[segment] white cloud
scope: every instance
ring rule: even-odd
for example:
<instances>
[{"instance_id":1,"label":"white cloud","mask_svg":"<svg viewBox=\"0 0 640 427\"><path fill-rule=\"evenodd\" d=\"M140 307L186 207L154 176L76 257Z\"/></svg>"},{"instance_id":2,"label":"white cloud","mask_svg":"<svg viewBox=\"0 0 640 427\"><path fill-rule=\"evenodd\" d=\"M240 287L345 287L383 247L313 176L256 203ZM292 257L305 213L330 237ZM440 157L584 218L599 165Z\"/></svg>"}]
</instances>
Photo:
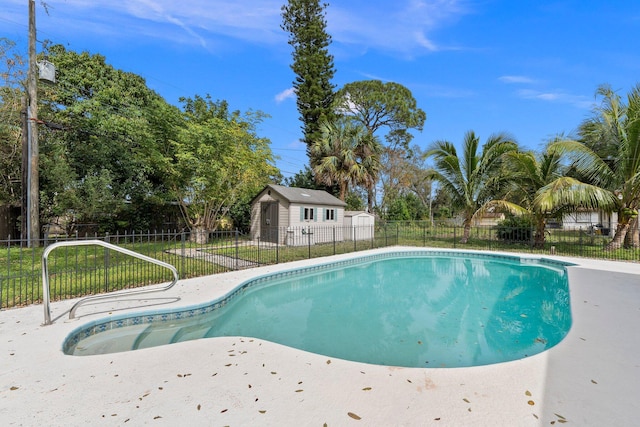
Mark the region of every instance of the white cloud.
<instances>
[{"instance_id":1,"label":"white cloud","mask_svg":"<svg viewBox=\"0 0 640 427\"><path fill-rule=\"evenodd\" d=\"M536 83L537 82L533 79L526 76L512 76L508 75L506 76L502 76L497 79L503 82L509 84L513 83L530 84Z\"/></svg>"},{"instance_id":2,"label":"white cloud","mask_svg":"<svg viewBox=\"0 0 640 427\"><path fill-rule=\"evenodd\" d=\"M348 2L348 6L332 4L327 11L328 19L328 31L336 42L411 55L417 53L428 51L429 52L452 49L451 47L443 46L434 41L430 34L437 29L452 24L462 16L471 13L468 0L401 0L382 4L378 1L372 1L357 0Z\"/></svg>"},{"instance_id":3,"label":"white cloud","mask_svg":"<svg viewBox=\"0 0 640 427\"><path fill-rule=\"evenodd\" d=\"M520 89L515 92L517 96L523 99L530 99L556 103L568 104L580 108L588 109L592 107L592 102L588 97L577 95L572 95L562 90L553 90L553 91L534 89ZM506 75L498 78L499 81L508 84L523 84L540 86L540 81L534 79L527 76L515 75Z\"/></svg>"},{"instance_id":4,"label":"white cloud","mask_svg":"<svg viewBox=\"0 0 640 427\"><path fill-rule=\"evenodd\" d=\"M561 94L553 93L540 93L535 96L538 99L550 101L554 101L562 99L565 96Z\"/></svg>"},{"instance_id":5,"label":"white cloud","mask_svg":"<svg viewBox=\"0 0 640 427\"><path fill-rule=\"evenodd\" d=\"M416 42L421 46L425 48L429 51L434 52L439 50L439 47L430 40L426 38L426 37L423 33L419 32L415 35Z\"/></svg>"},{"instance_id":6,"label":"white cloud","mask_svg":"<svg viewBox=\"0 0 640 427\"><path fill-rule=\"evenodd\" d=\"M46 33L46 27L63 27L69 33L87 33L109 37L113 39L152 38L163 40L178 44L193 44L205 47L218 44L228 38L262 44L282 41L286 36L279 27L281 0L218 0L214 2L207 0L191 0L187 2L180 2L173 0L129 0L125 1L101 0L47 0L48 14L37 4L39 29ZM9 2L8 9L21 13L26 7L23 0L4 0Z\"/></svg>"},{"instance_id":7,"label":"white cloud","mask_svg":"<svg viewBox=\"0 0 640 427\"><path fill-rule=\"evenodd\" d=\"M47 0L50 14L46 15L39 4L39 25L46 36L46 26L64 28L67 33L99 35L116 40L130 40L134 38L154 38L176 44L192 44L210 48L224 44L231 45L229 39L264 45L269 44L284 46L287 35L281 28L281 8L286 0L191 0L187 3L173 0L128 0L123 2L110 0ZM326 11L328 31L336 45L336 51L342 45L361 51L375 49L409 55L448 49L433 39L433 30L453 24L461 17L470 13L469 0L399 0L392 2L383 2L379 0L353 0L329 5ZM7 14L24 13L24 0L5 0L7 4Z\"/></svg>"},{"instance_id":8,"label":"white cloud","mask_svg":"<svg viewBox=\"0 0 640 427\"><path fill-rule=\"evenodd\" d=\"M561 91L547 92L526 89L528 90L520 90L516 92L519 97L526 99L534 99L543 101L560 103L573 105L573 106L586 109L593 107L593 102L589 97L578 95L572 95Z\"/></svg>"},{"instance_id":9,"label":"white cloud","mask_svg":"<svg viewBox=\"0 0 640 427\"><path fill-rule=\"evenodd\" d=\"M198 41L198 42L202 47L207 48L207 41L195 31L181 19L175 17L173 13L166 11L164 7L158 2L146 0L138 0L139 5L134 1L130 1L128 4L132 6L142 6L145 11L152 11L155 19L160 22L164 22L175 25L180 28L181 28L188 34Z\"/></svg>"},{"instance_id":10,"label":"white cloud","mask_svg":"<svg viewBox=\"0 0 640 427\"><path fill-rule=\"evenodd\" d=\"M275 96L276 103L280 103L288 99L295 98L295 89L293 88L289 88L279 93Z\"/></svg>"}]
</instances>

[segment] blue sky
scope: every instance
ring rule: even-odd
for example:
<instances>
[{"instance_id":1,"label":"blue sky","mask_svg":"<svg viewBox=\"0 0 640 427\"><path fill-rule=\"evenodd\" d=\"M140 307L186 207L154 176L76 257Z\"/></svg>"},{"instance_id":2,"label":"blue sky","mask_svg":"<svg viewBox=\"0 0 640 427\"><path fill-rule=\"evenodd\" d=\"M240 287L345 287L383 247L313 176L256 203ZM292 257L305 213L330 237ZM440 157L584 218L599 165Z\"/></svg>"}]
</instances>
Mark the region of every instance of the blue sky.
<instances>
[{"instance_id":1,"label":"blue sky","mask_svg":"<svg viewBox=\"0 0 640 427\"><path fill-rule=\"evenodd\" d=\"M408 87L427 116L423 132L415 134L414 143L424 148L437 139L445 139L459 145L466 131L473 130L484 140L493 132L508 131L523 145L537 150L551 137L562 132L570 134L591 111L597 86L606 82L623 95L640 82L640 4L634 0L387 0L332 0L327 10L328 31L334 40L329 49L335 58L335 85L370 79L396 82ZM298 172L307 162L295 100L292 90L291 52L286 33L280 29L282 0L47 0L48 14L37 0L38 39L64 44L68 49L102 54L112 66L144 76L148 85L175 106L181 96L207 95L228 101L232 109L262 111L272 116L260 126L259 134L270 139L284 177ZM28 0L3 0L0 9L0 36L16 41L26 56L28 32Z\"/></svg>"}]
</instances>

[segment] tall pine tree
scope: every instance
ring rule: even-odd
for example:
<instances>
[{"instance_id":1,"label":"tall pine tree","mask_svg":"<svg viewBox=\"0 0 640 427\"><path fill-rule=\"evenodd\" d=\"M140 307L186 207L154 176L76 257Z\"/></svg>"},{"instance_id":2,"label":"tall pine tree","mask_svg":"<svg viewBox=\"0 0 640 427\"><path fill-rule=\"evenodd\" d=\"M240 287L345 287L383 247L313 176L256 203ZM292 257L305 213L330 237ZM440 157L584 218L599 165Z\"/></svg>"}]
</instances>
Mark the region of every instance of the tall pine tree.
<instances>
[{"instance_id":1,"label":"tall pine tree","mask_svg":"<svg viewBox=\"0 0 640 427\"><path fill-rule=\"evenodd\" d=\"M333 56L329 54L328 47L331 42L331 37L326 31L325 10L329 3L320 4L319 0L289 0L287 5L282 7L282 15L283 21L281 28L290 34L288 43L293 47L293 63L291 67L296 75L293 85L297 95L297 107L301 117L303 133L311 165L315 165L316 161L311 155L311 146L321 135L320 124L323 120L332 121L334 117L332 106L335 86L330 82L335 73L333 60Z\"/></svg>"}]
</instances>

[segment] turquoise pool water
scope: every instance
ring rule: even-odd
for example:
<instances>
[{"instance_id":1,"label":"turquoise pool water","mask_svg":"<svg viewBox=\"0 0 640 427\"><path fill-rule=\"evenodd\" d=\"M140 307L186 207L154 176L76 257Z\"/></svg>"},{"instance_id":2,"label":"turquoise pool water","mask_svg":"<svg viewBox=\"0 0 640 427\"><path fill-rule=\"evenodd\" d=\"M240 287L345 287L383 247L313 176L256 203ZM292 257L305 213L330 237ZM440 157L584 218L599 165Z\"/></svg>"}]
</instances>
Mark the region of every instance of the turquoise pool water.
<instances>
[{"instance_id":1,"label":"turquoise pool water","mask_svg":"<svg viewBox=\"0 0 640 427\"><path fill-rule=\"evenodd\" d=\"M567 277L564 266L558 263L504 256L451 254L426 252L365 258L335 265L326 265L264 277L244 283L232 295L210 304L179 311L130 316L82 327L72 333L64 344L65 354L86 355L125 351L195 339L225 336L238 336L258 338L323 355L367 363L409 367L455 367L483 365L519 359L544 351L560 342L568 332L571 322Z\"/></svg>"}]
</instances>

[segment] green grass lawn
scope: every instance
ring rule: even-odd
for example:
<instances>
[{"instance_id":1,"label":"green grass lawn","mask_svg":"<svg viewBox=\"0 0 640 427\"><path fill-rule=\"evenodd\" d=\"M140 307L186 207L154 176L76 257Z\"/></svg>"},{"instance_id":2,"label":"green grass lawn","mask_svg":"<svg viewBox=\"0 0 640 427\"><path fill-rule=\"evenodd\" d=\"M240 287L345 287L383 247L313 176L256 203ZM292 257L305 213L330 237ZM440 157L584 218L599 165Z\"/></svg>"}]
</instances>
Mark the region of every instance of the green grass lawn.
<instances>
[{"instance_id":1,"label":"green grass lawn","mask_svg":"<svg viewBox=\"0 0 640 427\"><path fill-rule=\"evenodd\" d=\"M229 259L246 261L253 265L266 265L327 256L393 245L488 250L549 254L553 245L556 255L632 261L640 260L640 249L605 250L609 237L574 231L550 230L543 248L533 248L530 242L511 243L498 240L494 228L473 228L468 244L461 244L462 229L458 227L432 227L422 224L377 226L374 239L358 241L339 241L328 243L297 246L276 246L263 243L259 245L244 238L230 238L213 240L204 245L196 245L190 242L173 240L131 239L112 243L170 264L175 266L181 279L219 273L236 267ZM171 281L171 272L159 266L98 246L57 247L49 256L50 295L52 301ZM9 247L0 249L0 309L42 302L42 248Z\"/></svg>"}]
</instances>

